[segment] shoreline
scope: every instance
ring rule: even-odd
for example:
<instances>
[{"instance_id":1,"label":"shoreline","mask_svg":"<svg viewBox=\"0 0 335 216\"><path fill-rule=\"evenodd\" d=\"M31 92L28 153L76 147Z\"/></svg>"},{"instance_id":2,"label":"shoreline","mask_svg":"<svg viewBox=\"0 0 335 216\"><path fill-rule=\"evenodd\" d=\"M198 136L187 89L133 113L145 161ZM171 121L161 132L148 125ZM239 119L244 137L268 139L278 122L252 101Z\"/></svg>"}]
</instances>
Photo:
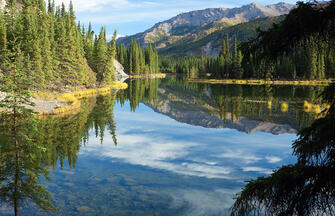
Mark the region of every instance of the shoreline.
<instances>
[{"instance_id":1,"label":"shoreline","mask_svg":"<svg viewBox=\"0 0 335 216\"><path fill-rule=\"evenodd\" d=\"M132 79L151 79L162 78L166 78L166 74L162 73L158 73L156 74L147 74L133 75L129 75L129 78Z\"/></svg>"},{"instance_id":2,"label":"shoreline","mask_svg":"<svg viewBox=\"0 0 335 216\"><path fill-rule=\"evenodd\" d=\"M217 84L227 84L248 85L286 85L307 86L327 86L331 84L331 83L335 83L335 81L331 80L299 80L294 81L284 80L254 80L256 79L250 80L246 80L228 79L224 80L216 79L196 79L188 78L187 81L190 82L196 83Z\"/></svg>"},{"instance_id":3,"label":"shoreline","mask_svg":"<svg viewBox=\"0 0 335 216\"><path fill-rule=\"evenodd\" d=\"M37 116L47 116L58 115L67 113L71 113L75 110L81 109L81 104L80 99L98 96L99 95L105 95L113 91L123 90L128 88L128 84L115 81L107 87L91 89L84 89L62 93L60 92L34 92L32 101L37 105L31 108L37 113Z\"/></svg>"}]
</instances>

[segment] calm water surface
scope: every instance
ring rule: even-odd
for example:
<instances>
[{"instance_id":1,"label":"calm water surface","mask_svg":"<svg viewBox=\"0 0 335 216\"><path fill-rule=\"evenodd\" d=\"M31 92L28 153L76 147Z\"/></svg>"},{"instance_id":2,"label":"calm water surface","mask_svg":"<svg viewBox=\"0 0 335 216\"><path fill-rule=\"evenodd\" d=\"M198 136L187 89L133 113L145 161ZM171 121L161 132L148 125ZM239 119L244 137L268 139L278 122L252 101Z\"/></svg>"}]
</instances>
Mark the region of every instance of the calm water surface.
<instances>
[{"instance_id":1,"label":"calm water surface","mask_svg":"<svg viewBox=\"0 0 335 216\"><path fill-rule=\"evenodd\" d=\"M162 80L132 80L129 84L129 89L118 93L83 100L81 112L72 115L42 119L40 129L45 136L43 140L48 150L44 156L44 162L51 169L49 182L42 179L43 184L54 196L54 203L59 211L54 215L228 215L235 194L239 192L247 180L271 174L273 170L285 164L295 163L295 159L292 155L291 145L299 129L311 123L315 117L314 110L305 103L317 104L321 101L318 97L323 87L293 87L216 85L194 84L173 77ZM20 210L22 215L53 215L44 212L34 205L28 202L27 206ZM0 211L0 215L11 215L12 210L4 204Z\"/></svg>"}]
</instances>

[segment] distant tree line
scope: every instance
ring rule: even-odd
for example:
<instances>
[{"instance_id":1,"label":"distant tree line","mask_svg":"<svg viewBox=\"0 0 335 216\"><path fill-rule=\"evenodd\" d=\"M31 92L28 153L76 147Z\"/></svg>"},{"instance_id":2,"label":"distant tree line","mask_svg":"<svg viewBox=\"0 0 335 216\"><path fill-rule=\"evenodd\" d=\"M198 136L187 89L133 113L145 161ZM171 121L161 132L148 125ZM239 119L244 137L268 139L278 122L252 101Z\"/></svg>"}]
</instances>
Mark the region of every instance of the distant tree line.
<instances>
[{"instance_id":1,"label":"distant tree line","mask_svg":"<svg viewBox=\"0 0 335 216\"><path fill-rule=\"evenodd\" d=\"M123 65L127 74L137 75L142 74L151 74L159 72L158 53L155 47L150 44L144 48L141 48L139 44L134 40L132 40L130 45L131 46L127 47L123 44L117 47L117 58L119 62Z\"/></svg>"},{"instance_id":2,"label":"distant tree line","mask_svg":"<svg viewBox=\"0 0 335 216\"><path fill-rule=\"evenodd\" d=\"M161 59L160 64L161 70L165 72L170 72L187 74L192 77L195 76L203 76L209 73L212 76L218 78L242 78L243 74L242 61L242 53L238 48L237 39L235 36L232 53L230 50L231 45L228 34L225 39L222 43L222 46L219 57L215 58L204 56L200 57L192 56L188 56L181 58L176 59L167 57Z\"/></svg>"},{"instance_id":3,"label":"distant tree line","mask_svg":"<svg viewBox=\"0 0 335 216\"><path fill-rule=\"evenodd\" d=\"M100 34L96 37L90 26L87 32L80 23L76 23L72 2L71 2L67 11L64 4L56 7L54 2L49 1L47 6L43 0L25 0L19 3L14 0L9 0L3 11L0 11L0 68L3 73L10 73L6 62L15 60L10 57L10 52L18 52L12 48L19 44L19 49L22 53L24 57L24 72L32 82L33 88L44 88L56 85L58 86L69 85L76 86L81 85L88 86L96 83L101 84L107 84L114 79L114 73L113 60L116 54L116 47L115 45L116 33L114 35L113 41L108 45L106 41L106 30L102 28Z\"/></svg>"},{"instance_id":4,"label":"distant tree line","mask_svg":"<svg viewBox=\"0 0 335 216\"><path fill-rule=\"evenodd\" d=\"M298 7L291 12L281 23L272 25L274 26L266 31L258 30L259 34L257 38L244 43L238 44L236 37L232 46L228 34L222 43L222 49L218 58L189 56L175 59L167 57L161 59L160 64L161 70L166 72L183 73L192 76L204 76L209 73L213 78L256 79L326 79L335 77L335 60L334 13L334 0L330 3L322 4L298 2Z\"/></svg>"}]
</instances>

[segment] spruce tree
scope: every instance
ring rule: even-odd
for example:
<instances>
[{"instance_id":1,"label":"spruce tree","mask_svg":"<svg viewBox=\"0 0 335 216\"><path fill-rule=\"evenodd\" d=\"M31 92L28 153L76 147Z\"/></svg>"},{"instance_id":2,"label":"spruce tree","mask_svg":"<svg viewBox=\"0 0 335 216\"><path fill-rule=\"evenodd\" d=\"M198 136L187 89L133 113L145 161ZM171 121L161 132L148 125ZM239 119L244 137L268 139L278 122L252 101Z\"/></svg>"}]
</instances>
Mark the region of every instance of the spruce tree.
<instances>
[{"instance_id":1,"label":"spruce tree","mask_svg":"<svg viewBox=\"0 0 335 216\"><path fill-rule=\"evenodd\" d=\"M307 66L307 78L310 79L316 79L317 77L317 55L315 45L311 38L309 38L307 44L307 53L308 61L306 62Z\"/></svg>"},{"instance_id":2,"label":"spruce tree","mask_svg":"<svg viewBox=\"0 0 335 216\"><path fill-rule=\"evenodd\" d=\"M112 40L109 45L108 49L107 60L106 65L104 71L103 78L102 82L105 84L110 84L114 79L115 81L115 76L114 61L116 57L116 42L117 32L115 29Z\"/></svg>"},{"instance_id":3,"label":"spruce tree","mask_svg":"<svg viewBox=\"0 0 335 216\"><path fill-rule=\"evenodd\" d=\"M54 81L53 72L54 68L53 67L53 56L54 58L53 52L51 48L52 44L51 45L50 39L54 39L50 36L50 32L52 35L53 29L53 23L52 23L50 18L51 16L46 13L45 5L44 0L39 0L39 8L40 10L38 11L40 15L38 20L39 32L41 51L41 56L43 56L42 63L42 72L44 75L46 84L50 84Z\"/></svg>"},{"instance_id":4,"label":"spruce tree","mask_svg":"<svg viewBox=\"0 0 335 216\"><path fill-rule=\"evenodd\" d=\"M43 88L45 83L45 75L42 68L42 53L40 36L39 32L39 28L38 15L40 11L37 6L39 6L30 1L25 1L23 8L23 26L22 39L23 37L22 45L22 49L25 54L30 57L32 68L33 73L30 74L33 81L33 86L36 88Z\"/></svg>"},{"instance_id":5,"label":"spruce tree","mask_svg":"<svg viewBox=\"0 0 335 216\"><path fill-rule=\"evenodd\" d=\"M242 78L243 72L242 73L241 60L241 53L238 49L237 44L237 39L235 36L234 43L234 48L232 68L232 77L235 78L239 79Z\"/></svg>"},{"instance_id":6,"label":"spruce tree","mask_svg":"<svg viewBox=\"0 0 335 216\"><path fill-rule=\"evenodd\" d=\"M231 75L230 76L231 64L232 62L231 61L230 48L229 37L227 33L226 37L225 54L225 73L226 77L230 77Z\"/></svg>"}]
</instances>

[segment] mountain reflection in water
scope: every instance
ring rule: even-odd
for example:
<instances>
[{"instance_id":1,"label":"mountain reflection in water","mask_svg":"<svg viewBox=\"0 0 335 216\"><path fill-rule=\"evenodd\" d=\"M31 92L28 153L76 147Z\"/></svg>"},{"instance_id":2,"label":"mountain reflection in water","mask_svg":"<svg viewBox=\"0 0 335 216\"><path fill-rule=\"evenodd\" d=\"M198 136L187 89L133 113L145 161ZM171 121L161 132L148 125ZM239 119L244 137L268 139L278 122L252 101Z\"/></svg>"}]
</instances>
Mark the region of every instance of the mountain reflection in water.
<instances>
[{"instance_id":1,"label":"mountain reflection in water","mask_svg":"<svg viewBox=\"0 0 335 216\"><path fill-rule=\"evenodd\" d=\"M175 77L171 77L162 81L156 80L131 80L129 89L123 92L119 96L121 103L127 98L133 110L142 102L156 111L172 118L180 122L207 128L226 128L235 129L242 132L251 133L259 131L275 134L294 133L308 125L315 119L316 113L305 104L321 104L321 100L319 96L325 87L280 86L275 86L227 85L219 85L192 83L188 83L183 79L179 79ZM137 95L132 93L137 91Z\"/></svg>"}]
</instances>

